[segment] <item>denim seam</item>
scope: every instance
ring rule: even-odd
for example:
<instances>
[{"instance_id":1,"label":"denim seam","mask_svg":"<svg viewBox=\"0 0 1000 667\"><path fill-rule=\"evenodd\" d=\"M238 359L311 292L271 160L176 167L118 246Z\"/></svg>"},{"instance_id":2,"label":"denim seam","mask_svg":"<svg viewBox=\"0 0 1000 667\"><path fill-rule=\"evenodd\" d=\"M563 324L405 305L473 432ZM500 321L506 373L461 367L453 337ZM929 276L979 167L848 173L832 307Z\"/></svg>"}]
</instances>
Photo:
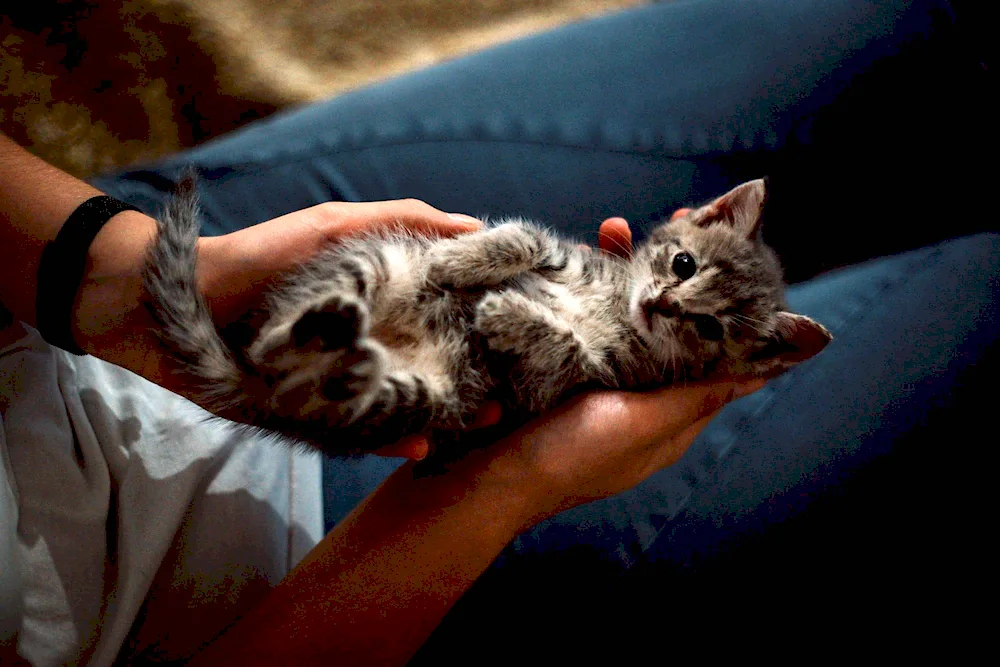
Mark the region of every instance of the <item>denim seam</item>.
<instances>
[{"instance_id":1,"label":"denim seam","mask_svg":"<svg viewBox=\"0 0 1000 667\"><path fill-rule=\"evenodd\" d=\"M372 150L430 144L467 143L520 145L571 150L641 156L657 160L688 161L711 159L717 155L730 154L732 151L706 151L694 156L671 155L652 148L647 150L637 149L615 148L604 146L589 146L577 144L540 141L505 139L485 139L469 138L467 139L420 139L393 141L364 146L311 152L307 155L284 159L264 159L257 161L245 161L234 164L218 165L196 161L194 163L205 169L224 169L237 173L276 169L321 158L327 158L350 153L359 153Z\"/></svg>"}]
</instances>

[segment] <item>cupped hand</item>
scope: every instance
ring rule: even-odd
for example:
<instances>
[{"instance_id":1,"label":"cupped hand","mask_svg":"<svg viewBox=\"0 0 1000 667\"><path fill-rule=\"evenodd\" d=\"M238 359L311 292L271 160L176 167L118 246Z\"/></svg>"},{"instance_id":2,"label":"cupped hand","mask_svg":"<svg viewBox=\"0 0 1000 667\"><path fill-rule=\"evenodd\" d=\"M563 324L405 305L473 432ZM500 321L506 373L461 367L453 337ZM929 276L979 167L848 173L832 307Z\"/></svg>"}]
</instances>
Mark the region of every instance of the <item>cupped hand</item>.
<instances>
[{"instance_id":1,"label":"cupped hand","mask_svg":"<svg viewBox=\"0 0 1000 667\"><path fill-rule=\"evenodd\" d=\"M298 211L228 234L216 237L203 237L199 242L199 280L215 320L220 324L231 322L259 303L265 291L284 273L310 258L326 245L357 235L387 229L402 228L415 233L431 236L451 236L481 229L483 222L467 215L445 213L419 200L408 199L365 203L329 202Z\"/></svg>"},{"instance_id":2,"label":"cupped hand","mask_svg":"<svg viewBox=\"0 0 1000 667\"><path fill-rule=\"evenodd\" d=\"M529 524L577 505L619 493L635 486L653 474L679 460L697 436L727 403L761 388L766 381L759 379L740 380L721 379L647 392L598 391L584 395L531 423L507 439L503 456L507 470L517 470L513 483L533 510Z\"/></svg>"},{"instance_id":3,"label":"cupped hand","mask_svg":"<svg viewBox=\"0 0 1000 667\"><path fill-rule=\"evenodd\" d=\"M432 236L449 236L474 231L482 227L482 222L470 216L445 213L417 199L365 203L326 203L302 210L223 236L201 238L199 250L199 280L214 318L219 325L225 325L259 304L266 291L282 274L310 258L327 244L339 242L351 236L386 229L403 228L410 232ZM377 451L378 455L419 459L427 455L430 446L424 436L415 435ZM475 427L495 422L499 417L496 406L485 406Z\"/></svg>"}]
</instances>

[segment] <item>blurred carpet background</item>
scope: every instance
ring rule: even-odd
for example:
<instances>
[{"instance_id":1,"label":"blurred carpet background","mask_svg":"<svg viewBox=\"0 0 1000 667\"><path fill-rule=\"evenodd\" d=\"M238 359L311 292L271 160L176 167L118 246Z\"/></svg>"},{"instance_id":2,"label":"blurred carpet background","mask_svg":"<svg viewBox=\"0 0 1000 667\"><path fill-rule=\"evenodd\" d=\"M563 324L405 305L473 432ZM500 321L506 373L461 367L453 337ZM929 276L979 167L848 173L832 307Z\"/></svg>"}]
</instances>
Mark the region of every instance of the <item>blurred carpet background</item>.
<instances>
[{"instance_id":1,"label":"blurred carpet background","mask_svg":"<svg viewBox=\"0 0 1000 667\"><path fill-rule=\"evenodd\" d=\"M289 105L307 102L549 28L650 0L73 0L6 0L0 19L0 130L43 158L80 177L168 154L211 138Z\"/></svg>"}]
</instances>

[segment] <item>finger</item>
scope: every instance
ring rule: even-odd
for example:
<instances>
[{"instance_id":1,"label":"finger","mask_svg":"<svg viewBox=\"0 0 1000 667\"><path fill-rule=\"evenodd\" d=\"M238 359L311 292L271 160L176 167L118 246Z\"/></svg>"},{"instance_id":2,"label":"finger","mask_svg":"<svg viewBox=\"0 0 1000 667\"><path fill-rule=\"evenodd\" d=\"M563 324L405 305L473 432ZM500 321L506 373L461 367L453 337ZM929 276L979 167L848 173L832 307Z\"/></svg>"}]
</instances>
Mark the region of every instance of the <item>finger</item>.
<instances>
[{"instance_id":1,"label":"finger","mask_svg":"<svg viewBox=\"0 0 1000 667\"><path fill-rule=\"evenodd\" d=\"M696 421L688 426L676 437L667 439L654 445L656 449L655 455L651 459L651 464L658 470L674 464L683 456L693 443L696 438L721 410L720 409Z\"/></svg>"},{"instance_id":2,"label":"finger","mask_svg":"<svg viewBox=\"0 0 1000 667\"><path fill-rule=\"evenodd\" d=\"M495 424L499 422L502 415L502 409L500 403L491 400L480 407L473 423L470 427L472 429L484 428Z\"/></svg>"},{"instance_id":3,"label":"finger","mask_svg":"<svg viewBox=\"0 0 1000 667\"><path fill-rule=\"evenodd\" d=\"M738 382L734 394L733 399L741 398L757 391L765 386L767 382L767 378L754 378L750 380L742 382Z\"/></svg>"},{"instance_id":4,"label":"finger","mask_svg":"<svg viewBox=\"0 0 1000 667\"><path fill-rule=\"evenodd\" d=\"M731 380L702 382L679 387L671 387L651 392L622 394L627 404L621 411L621 428L633 433L644 442L655 443L674 437L690 425L714 413L735 397L737 384Z\"/></svg>"},{"instance_id":5,"label":"finger","mask_svg":"<svg viewBox=\"0 0 1000 667\"><path fill-rule=\"evenodd\" d=\"M448 217L457 222L472 226L477 229L483 227L484 225L483 221L475 217L464 214L454 213L447 213Z\"/></svg>"},{"instance_id":6,"label":"finger","mask_svg":"<svg viewBox=\"0 0 1000 667\"><path fill-rule=\"evenodd\" d=\"M693 209L689 208L682 208L677 210L672 214L670 219L671 221L676 220L689 214L690 214Z\"/></svg>"},{"instance_id":7,"label":"finger","mask_svg":"<svg viewBox=\"0 0 1000 667\"><path fill-rule=\"evenodd\" d=\"M429 454L430 446L425 436L419 435L405 437L398 442L375 450L373 453L378 456L394 458L405 458L413 460L422 460Z\"/></svg>"},{"instance_id":8,"label":"finger","mask_svg":"<svg viewBox=\"0 0 1000 667\"><path fill-rule=\"evenodd\" d=\"M653 429L654 442L676 431L678 427L689 428L693 425L709 421L726 405L733 400L744 397L762 388L767 382L762 377L747 380L724 380L705 382L678 388L674 387L646 394L637 394L646 404L634 413L641 420L644 409L650 412L649 426ZM670 405L665 405L659 401L665 401Z\"/></svg>"},{"instance_id":9,"label":"finger","mask_svg":"<svg viewBox=\"0 0 1000 667\"><path fill-rule=\"evenodd\" d=\"M632 236L627 222L624 218L616 217L607 219L601 224L599 232L599 247L605 252L625 258L630 258L632 251Z\"/></svg>"},{"instance_id":10,"label":"finger","mask_svg":"<svg viewBox=\"0 0 1000 667\"><path fill-rule=\"evenodd\" d=\"M391 229L401 227L419 234L448 236L475 231L483 227L483 222L468 215L445 213L421 201L411 199L351 204L351 216L340 223L343 231L354 232L357 227L362 231L369 231L374 227Z\"/></svg>"}]
</instances>

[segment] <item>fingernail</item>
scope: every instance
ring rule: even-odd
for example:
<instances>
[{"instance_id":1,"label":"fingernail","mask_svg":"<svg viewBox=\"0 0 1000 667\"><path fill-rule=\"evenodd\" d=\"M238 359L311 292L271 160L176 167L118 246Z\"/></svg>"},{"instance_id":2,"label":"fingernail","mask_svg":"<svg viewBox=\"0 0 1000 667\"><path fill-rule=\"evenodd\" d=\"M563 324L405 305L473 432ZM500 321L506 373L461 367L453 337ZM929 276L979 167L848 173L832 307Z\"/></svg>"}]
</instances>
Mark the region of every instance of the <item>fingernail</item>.
<instances>
[{"instance_id":1,"label":"fingernail","mask_svg":"<svg viewBox=\"0 0 1000 667\"><path fill-rule=\"evenodd\" d=\"M463 214L451 213L447 213L448 217L456 221L468 224L472 224L478 226L483 226L483 222L477 218L467 215Z\"/></svg>"},{"instance_id":2,"label":"fingernail","mask_svg":"<svg viewBox=\"0 0 1000 667\"><path fill-rule=\"evenodd\" d=\"M740 398L755 392L765 386L767 380L759 378L744 383L738 384L736 386L734 394L734 398Z\"/></svg>"},{"instance_id":3,"label":"fingernail","mask_svg":"<svg viewBox=\"0 0 1000 667\"><path fill-rule=\"evenodd\" d=\"M429 453L429 445L426 441L414 447L412 460L417 461L421 461L427 457Z\"/></svg>"}]
</instances>

